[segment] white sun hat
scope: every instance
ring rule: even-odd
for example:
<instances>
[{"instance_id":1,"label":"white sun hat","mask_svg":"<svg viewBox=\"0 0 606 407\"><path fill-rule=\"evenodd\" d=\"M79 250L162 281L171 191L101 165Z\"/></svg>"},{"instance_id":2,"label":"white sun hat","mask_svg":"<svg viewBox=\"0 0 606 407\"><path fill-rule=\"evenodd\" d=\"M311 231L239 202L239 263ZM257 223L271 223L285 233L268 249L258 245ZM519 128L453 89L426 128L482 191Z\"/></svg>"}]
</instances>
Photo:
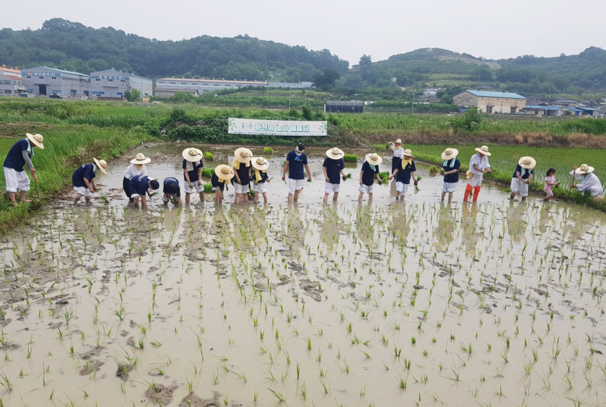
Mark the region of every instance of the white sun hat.
<instances>
[{"instance_id":1,"label":"white sun hat","mask_svg":"<svg viewBox=\"0 0 606 407\"><path fill-rule=\"evenodd\" d=\"M594 171L594 167L592 167L586 164L583 164L575 170L576 175L577 174L584 175L590 173L591 173Z\"/></svg>"},{"instance_id":2,"label":"white sun hat","mask_svg":"<svg viewBox=\"0 0 606 407\"><path fill-rule=\"evenodd\" d=\"M194 148L185 148L187 149L183 150L182 155L184 159L190 162L195 162L200 161L203 157L202 151L198 149Z\"/></svg>"},{"instance_id":3,"label":"white sun hat","mask_svg":"<svg viewBox=\"0 0 606 407\"><path fill-rule=\"evenodd\" d=\"M327 150L326 155L330 158L336 160L340 159L344 157L344 152L341 150L337 148L334 148Z\"/></svg>"},{"instance_id":4,"label":"white sun hat","mask_svg":"<svg viewBox=\"0 0 606 407\"><path fill-rule=\"evenodd\" d=\"M487 156L491 156L491 152L490 154L488 146L482 146L481 148L477 148L474 150L482 154Z\"/></svg>"},{"instance_id":5,"label":"white sun hat","mask_svg":"<svg viewBox=\"0 0 606 407\"><path fill-rule=\"evenodd\" d=\"M215 169L215 173L219 179L227 180L231 180L235 175L233 169L227 165L221 164L222 165L218 165Z\"/></svg>"},{"instance_id":6,"label":"white sun hat","mask_svg":"<svg viewBox=\"0 0 606 407\"><path fill-rule=\"evenodd\" d=\"M33 135L28 133L26 133L27 138L36 146L42 149L44 149L43 142L44 137L42 135L38 134Z\"/></svg>"},{"instance_id":7,"label":"white sun hat","mask_svg":"<svg viewBox=\"0 0 606 407\"><path fill-rule=\"evenodd\" d=\"M446 160L449 161L454 158L458 156L459 151L457 149L451 148L447 148L441 155L442 160Z\"/></svg>"},{"instance_id":8,"label":"white sun hat","mask_svg":"<svg viewBox=\"0 0 606 407\"><path fill-rule=\"evenodd\" d=\"M94 161L98 169L99 168L103 174L107 174L106 170L107 166L107 162L103 160L99 160L95 158L93 158Z\"/></svg>"},{"instance_id":9,"label":"white sun hat","mask_svg":"<svg viewBox=\"0 0 606 407\"><path fill-rule=\"evenodd\" d=\"M534 169L536 166L536 160L531 157L527 156L525 157L521 157L518 163L522 168L527 169Z\"/></svg>"},{"instance_id":10,"label":"white sun hat","mask_svg":"<svg viewBox=\"0 0 606 407\"><path fill-rule=\"evenodd\" d=\"M266 171L269 167L269 161L262 157L254 157L251 161L252 166L256 169L262 171Z\"/></svg>"},{"instance_id":11,"label":"white sun hat","mask_svg":"<svg viewBox=\"0 0 606 407\"><path fill-rule=\"evenodd\" d=\"M413 157L411 149L407 149L405 150L404 151L404 156L408 156L414 158L414 155Z\"/></svg>"},{"instance_id":12,"label":"white sun hat","mask_svg":"<svg viewBox=\"0 0 606 407\"><path fill-rule=\"evenodd\" d=\"M236 160L243 163L248 163L252 160L253 156L252 151L246 148L238 148L237 150L236 148L234 155Z\"/></svg>"},{"instance_id":13,"label":"white sun hat","mask_svg":"<svg viewBox=\"0 0 606 407\"><path fill-rule=\"evenodd\" d=\"M141 165L146 164L151 162L151 158L147 157L145 157L145 155L141 153L138 153L134 159L129 162L132 164L137 164Z\"/></svg>"},{"instance_id":14,"label":"white sun hat","mask_svg":"<svg viewBox=\"0 0 606 407\"><path fill-rule=\"evenodd\" d=\"M365 156L365 160L370 164L374 165L378 165L382 163L382 157L375 153L371 153L373 154L368 154Z\"/></svg>"}]
</instances>

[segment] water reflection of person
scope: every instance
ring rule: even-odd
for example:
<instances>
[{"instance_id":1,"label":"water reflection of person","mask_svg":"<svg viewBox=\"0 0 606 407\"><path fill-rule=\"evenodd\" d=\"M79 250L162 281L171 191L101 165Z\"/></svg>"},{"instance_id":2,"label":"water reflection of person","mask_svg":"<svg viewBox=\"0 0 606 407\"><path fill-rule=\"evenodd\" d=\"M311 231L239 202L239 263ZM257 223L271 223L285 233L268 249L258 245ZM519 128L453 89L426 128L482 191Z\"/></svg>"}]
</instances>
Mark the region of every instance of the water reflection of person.
<instances>
[{"instance_id":1,"label":"water reflection of person","mask_svg":"<svg viewBox=\"0 0 606 407\"><path fill-rule=\"evenodd\" d=\"M456 224L453 214L453 210L450 205L441 205L438 215L438 224L435 229L435 233L438 237L434 245L437 251L444 251L452 241L454 237L454 232Z\"/></svg>"},{"instance_id":2,"label":"water reflection of person","mask_svg":"<svg viewBox=\"0 0 606 407\"><path fill-rule=\"evenodd\" d=\"M170 233L177 232L181 224L181 219L182 209L179 207L170 207L165 209L163 213L164 219L164 228Z\"/></svg>"},{"instance_id":3,"label":"water reflection of person","mask_svg":"<svg viewBox=\"0 0 606 407\"><path fill-rule=\"evenodd\" d=\"M356 224L358 237L370 251L372 249L376 246L376 239L374 238L375 232L375 227L376 222L372 215L370 201L368 205L363 205L361 202L358 206L356 217Z\"/></svg>"},{"instance_id":4,"label":"water reflection of person","mask_svg":"<svg viewBox=\"0 0 606 407\"><path fill-rule=\"evenodd\" d=\"M264 248L266 243L266 233L268 225L266 218L267 205L263 205L262 207L257 206L253 206L253 215L252 217L253 221L250 225L250 230L251 236L255 246L260 250Z\"/></svg>"},{"instance_id":5,"label":"water reflection of person","mask_svg":"<svg viewBox=\"0 0 606 407\"><path fill-rule=\"evenodd\" d=\"M234 226L234 233L233 237L235 241L237 241L240 249L248 248L252 245L251 236L251 226L253 222L252 218L251 207L247 206L237 206L232 209L232 214L231 218Z\"/></svg>"},{"instance_id":6,"label":"water reflection of person","mask_svg":"<svg viewBox=\"0 0 606 407\"><path fill-rule=\"evenodd\" d=\"M548 230L548 226L552 223L552 219L549 209L548 211L548 206L544 205L538 210L540 211L539 224L539 231L543 234L547 232Z\"/></svg>"},{"instance_id":7,"label":"water reflection of person","mask_svg":"<svg viewBox=\"0 0 606 407\"><path fill-rule=\"evenodd\" d=\"M226 216L228 216L227 211L228 211L225 207L221 205L216 205L213 213L212 220L213 225L212 228L214 231L217 241L218 240L225 245L230 235L230 223ZM230 243L229 247L233 246Z\"/></svg>"},{"instance_id":8,"label":"water reflection of person","mask_svg":"<svg viewBox=\"0 0 606 407\"><path fill-rule=\"evenodd\" d=\"M394 209L392 213L391 229L392 235L394 238L398 239L403 246L407 246L407 237L410 231L409 219L404 205L399 203L392 206Z\"/></svg>"},{"instance_id":9,"label":"water reflection of person","mask_svg":"<svg viewBox=\"0 0 606 407\"><path fill-rule=\"evenodd\" d=\"M285 242L293 253L301 248L304 244L309 227L308 222L301 216L300 207L296 204L289 204L282 226L282 233L285 238Z\"/></svg>"},{"instance_id":10,"label":"water reflection of person","mask_svg":"<svg viewBox=\"0 0 606 407\"><path fill-rule=\"evenodd\" d=\"M320 224L320 236L321 240L326 246L328 253L332 249L335 244L338 243L340 231L339 229L340 219L338 213L338 206L335 202L333 205L325 205L322 209L322 218Z\"/></svg>"},{"instance_id":11,"label":"water reflection of person","mask_svg":"<svg viewBox=\"0 0 606 407\"><path fill-rule=\"evenodd\" d=\"M466 252L474 256L476 252L476 246L479 241L483 236L483 233L479 232L476 232L477 215L478 213L477 209L477 205L474 201L471 206L463 205L463 213L461 223L461 228L463 228L463 240L466 246Z\"/></svg>"},{"instance_id":12,"label":"water reflection of person","mask_svg":"<svg viewBox=\"0 0 606 407\"><path fill-rule=\"evenodd\" d=\"M507 215L507 225L508 233L514 243L522 243L525 241L526 223L524 217L526 206L522 205L515 205L514 201L510 201L508 208Z\"/></svg>"}]
</instances>

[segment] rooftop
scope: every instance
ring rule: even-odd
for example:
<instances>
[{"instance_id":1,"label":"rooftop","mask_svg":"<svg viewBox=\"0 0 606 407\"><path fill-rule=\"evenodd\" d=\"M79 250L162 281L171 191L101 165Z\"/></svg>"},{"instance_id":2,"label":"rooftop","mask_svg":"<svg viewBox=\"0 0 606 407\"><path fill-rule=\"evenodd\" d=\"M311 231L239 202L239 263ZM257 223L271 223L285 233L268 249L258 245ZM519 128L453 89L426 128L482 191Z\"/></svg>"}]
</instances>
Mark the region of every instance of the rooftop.
<instances>
[{"instance_id":1,"label":"rooftop","mask_svg":"<svg viewBox=\"0 0 606 407\"><path fill-rule=\"evenodd\" d=\"M45 66L41 66L37 67L25 69L24 68L24 72L29 71L34 71L38 69L45 69L57 72L64 73L81 76L89 77L90 76L85 74L72 71L64 70L56 68L52 68Z\"/></svg>"},{"instance_id":2,"label":"rooftop","mask_svg":"<svg viewBox=\"0 0 606 407\"><path fill-rule=\"evenodd\" d=\"M250 84L255 84L259 85L260 84L265 85L269 82L259 81L233 80L226 80L204 79L196 79L174 78L161 78L156 80L156 82L161 81L181 81L198 82L203 83L201 82L220 83L227 83Z\"/></svg>"},{"instance_id":3,"label":"rooftop","mask_svg":"<svg viewBox=\"0 0 606 407\"><path fill-rule=\"evenodd\" d=\"M482 97L506 98L521 99L525 99L525 97L515 93L498 92L490 91L467 90L465 91L468 92L475 96ZM465 92L460 92L463 93Z\"/></svg>"}]
</instances>

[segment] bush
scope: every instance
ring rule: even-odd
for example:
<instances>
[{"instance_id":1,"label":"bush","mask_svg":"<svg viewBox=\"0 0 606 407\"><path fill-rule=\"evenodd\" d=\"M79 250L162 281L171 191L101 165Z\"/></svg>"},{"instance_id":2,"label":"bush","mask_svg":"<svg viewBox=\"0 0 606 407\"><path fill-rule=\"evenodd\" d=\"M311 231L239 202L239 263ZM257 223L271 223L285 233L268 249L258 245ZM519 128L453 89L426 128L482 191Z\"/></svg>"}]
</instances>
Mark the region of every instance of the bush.
<instances>
[{"instance_id":1,"label":"bush","mask_svg":"<svg viewBox=\"0 0 606 407\"><path fill-rule=\"evenodd\" d=\"M209 168L203 168L202 171L202 176L204 177L211 178L215 171L214 172L214 167L213 169Z\"/></svg>"},{"instance_id":2,"label":"bush","mask_svg":"<svg viewBox=\"0 0 606 407\"><path fill-rule=\"evenodd\" d=\"M204 155L204 159L208 161L213 161L214 159L214 158L213 154L209 152L205 152Z\"/></svg>"},{"instance_id":3,"label":"bush","mask_svg":"<svg viewBox=\"0 0 606 407\"><path fill-rule=\"evenodd\" d=\"M356 162L358 161L358 157L357 155L349 154L345 154L343 158L344 161L347 162Z\"/></svg>"},{"instance_id":4,"label":"bush","mask_svg":"<svg viewBox=\"0 0 606 407\"><path fill-rule=\"evenodd\" d=\"M269 147L264 147L264 153L271 154L273 154L273 149Z\"/></svg>"},{"instance_id":5,"label":"bush","mask_svg":"<svg viewBox=\"0 0 606 407\"><path fill-rule=\"evenodd\" d=\"M452 128L456 131L467 131L471 132L478 128L481 124L482 118L480 111L476 106L472 106L464 113L463 117L459 117L453 118L450 122Z\"/></svg>"}]
</instances>

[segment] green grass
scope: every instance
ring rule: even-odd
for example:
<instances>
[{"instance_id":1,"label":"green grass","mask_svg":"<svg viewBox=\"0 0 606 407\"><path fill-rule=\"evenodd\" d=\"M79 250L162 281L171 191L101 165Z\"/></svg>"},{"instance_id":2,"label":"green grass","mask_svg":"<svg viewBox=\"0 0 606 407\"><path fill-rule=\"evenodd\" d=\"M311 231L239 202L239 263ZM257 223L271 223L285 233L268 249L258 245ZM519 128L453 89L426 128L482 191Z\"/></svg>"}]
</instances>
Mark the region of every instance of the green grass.
<instances>
[{"instance_id":1,"label":"green grass","mask_svg":"<svg viewBox=\"0 0 606 407\"><path fill-rule=\"evenodd\" d=\"M202 176L207 178L211 178L215 171L214 168L203 168L202 171Z\"/></svg>"},{"instance_id":2,"label":"green grass","mask_svg":"<svg viewBox=\"0 0 606 407\"><path fill-rule=\"evenodd\" d=\"M214 159L214 158L213 154L209 152L205 152L204 155L204 159L207 161L213 161Z\"/></svg>"},{"instance_id":3,"label":"green grass","mask_svg":"<svg viewBox=\"0 0 606 407\"><path fill-rule=\"evenodd\" d=\"M345 154L343 158L344 161L347 162L357 162L358 158L358 156L357 155L349 154Z\"/></svg>"}]
</instances>

